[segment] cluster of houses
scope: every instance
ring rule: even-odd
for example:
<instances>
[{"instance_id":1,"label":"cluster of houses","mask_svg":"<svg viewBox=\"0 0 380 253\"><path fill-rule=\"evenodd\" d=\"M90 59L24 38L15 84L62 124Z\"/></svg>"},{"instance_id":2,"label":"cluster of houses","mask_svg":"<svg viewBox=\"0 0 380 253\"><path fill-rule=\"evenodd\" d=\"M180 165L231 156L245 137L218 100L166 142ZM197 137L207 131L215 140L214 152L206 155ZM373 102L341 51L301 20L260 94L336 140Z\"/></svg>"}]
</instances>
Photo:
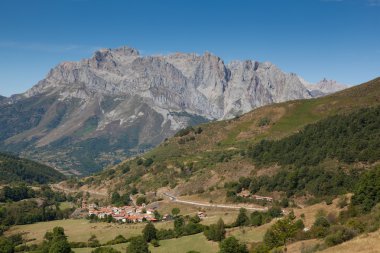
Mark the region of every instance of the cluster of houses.
<instances>
[{"instance_id":1,"label":"cluster of houses","mask_svg":"<svg viewBox=\"0 0 380 253\"><path fill-rule=\"evenodd\" d=\"M157 222L158 220L154 214L154 210L146 207L145 205L136 207L132 206L128 206L116 207L115 206L99 207L95 204L91 204L87 205L86 203L82 203L82 209L88 209L88 216L95 216L100 219L103 219L111 216L114 220L125 223L125 222L132 223L142 222L144 221ZM161 220L166 220L170 218L169 215L164 215Z\"/></svg>"},{"instance_id":2,"label":"cluster of houses","mask_svg":"<svg viewBox=\"0 0 380 253\"><path fill-rule=\"evenodd\" d=\"M114 207L116 206L99 207L95 204L91 204L87 205L87 204L84 200L82 203L82 210L88 210L87 216L94 216L99 219L103 219L107 218L111 216L115 220L119 222L128 223L137 223L147 221L152 222L156 222L160 221L155 217L155 209L147 208L145 204L141 206L130 206ZM172 216L169 214L164 214L160 220L164 221L171 220ZM208 215L202 211L197 212L197 216L202 219Z\"/></svg>"},{"instance_id":3,"label":"cluster of houses","mask_svg":"<svg viewBox=\"0 0 380 253\"><path fill-rule=\"evenodd\" d=\"M262 200L270 202L273 202L273 198L271 197L263 196L252 194L251 194L249 190L246 190L244 189L239 193L237 195L244 198L249 198L257 200Z\"/></svg>"}]
</instances>

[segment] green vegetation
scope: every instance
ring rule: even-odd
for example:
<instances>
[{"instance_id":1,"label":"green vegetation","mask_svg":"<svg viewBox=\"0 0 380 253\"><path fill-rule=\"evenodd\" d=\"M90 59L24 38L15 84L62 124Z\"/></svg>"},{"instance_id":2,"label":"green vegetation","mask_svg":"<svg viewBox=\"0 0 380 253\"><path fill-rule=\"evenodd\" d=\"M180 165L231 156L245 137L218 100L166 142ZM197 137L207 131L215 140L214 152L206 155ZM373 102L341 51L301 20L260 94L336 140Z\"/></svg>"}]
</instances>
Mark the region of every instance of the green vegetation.
<instances>
[{"instance_id":1,"label":"green vegetation","mask_svg":"<svg viewBox=\"0 0 380 253\"><path fill-rule=\"evenodd\" d=\"M147 242L146 242L142 236L136 236L138 237L131 238L130 243L127 249L127 252L130 253L149 253L149 250Z\"/></svg>"},{"instance_id":2,"label":"green vegetation","mask_svg":"<svg viewBox=\"0 0 380 253\"><path fill-rule=\"evenodd\" d=\"M61 180L66 178L60 173L52 168L30 160L25 159L12 155L8 154L0 153L0 183L8 184L14 182L24 182L30 184L44 184Z\"/></svg>"},{"instance_id":3,"label":"green vegetation","mask_svg":"<svg viewBox=\"0 0 380 253\"><path fill-rule=\"evenodd\" d=\"M294 167L292 166L280 169L274 176L269 176L265 175L260 177L243 178L237 182L231 182L225 185L228 190L227 195L232 201L239 202L250 201L236 195L244 188L249 189L252 194L262 191L267 192L279 191L285 192L288 197L295 195L310 194L316 197L320 197L335 196L346 193L353 190L360 173L360 171L356 169L347 170L340 168L332 169L326 168L322 165L314 167Z\"/></svg>"},{"instance_id":4,"label":"green vegetation","mask_svg":"<svg viewBox=\"0 0 380 253\"><path fill-rule=\"evenodd\" d=\"M11 187L4 187L0 192L0 201L7 201L7 203L0 205L0 225L4 228L1 230L6 230L9 226L16 225L29 224L41 221L47 221L66 218L73 212L73 208L59 209L59 203L67 200L69 197L62 193L52 191L50 187L46 186L42 186L39 190L32 190L32 188L24 185ZM35 199L28 199L30 198L37 198ZM13 201L19 201L17 202L11 202Z\"/></svg>"},{"instance_id":5,"label":"green vegetation","mask_svg":"<svg viewBox=\"0 0 380 253\"><path fill-rule=\"evenodd\" d=\"M52 232L47 232L45 235L45 240L43 243L39 252L44 253L72 253L71 249L70 244L69 244L65 235L64 230L62 227L55 227Z\"/></svg>"},{"instance_id":6,"label":"green vegetation","mask_svg":"<svg viewBox=\"0 0 380 253\"><path fill-rule=\"evenodd\" d=\"M151 242L153 240L157 240L157 231L153 223L149 222L145 227L143 230L143 238L144 238L146 242Z\"/></svg>"},{"instance_id":7,"label":"green vegetation","mask_svg":"<svg viewBox=\"0 0 380 253\"><path fill-rule=\"evenodd\" d=\"M14 251L14 245L12 241L7 238L1 237L0 238L0 252L3 253L13 253Z\"/></svg>"},{"instance_id":8,"label":"green vegetation","mask_svg":"<svg viewBox=\"0 0 380 253\"><path fill-rule=\"evenodd\" d=\"M204 231L204 234L208 240L217 241L222 241L225 237L226 232L225 227L225 225L222 219L220 218L217 223L218 224L213 224L209 226L209 228Z\"/></svg>"},{"instance_id":9,"label":"green vegetation","mask_svg":"<svg viewBox=\"0 0 380 253\"><path fill-rule=\"evenodd\" d=\"M245 244L241 244L235 237L228 237L220 243L220 253L248 253L248 250Z\"/></svg>"},{"instance_id":10,"label":"green vegetation","mask_svg":"<svg viewBox=\"0 0 380 253\"><path fill-rule=\"evenodd\" d=\"M278 141L268 141L264 140L250 149L248 153L257 164L264 164L277 163L283 165L292 165L299 166L318 165L326 159L337 159L345 163L360 162L368 162L372 163L380 159L380 148L378 144L380 140L380 107L363 109L347 115L336 115L307 126L300 132L291 136Z\"/></svg>"},{"instance_id":11,"label":"green vegetation","mask_svg":"<svg viewBox=\"0 0 380 253\"><path fill-rule=\"evenodd\" d=\"M247 210L243 208L241 208L239 212L238 216L235 222L234 221L234 226L248 226L250 223L250 221L247 214Z\"/></svg>"},{"instance_id":12,"label":"green vegetation","mask_svg":"<svg viewBox=\"0 0 380 253\"><path fill-rule=\"evenodd\" d=\"M360 179L354 192L354 196L352 198L352 204L361 208L365 212L369 212L376 204L380 202L380 167L378 167L365 173Z\"/></svg>"},{"instance_id":13,"label":"green vegetation","mask_svg":"<svg viewBox=\"0 0 380 253\"><path fill-rule=\"evenodd\" d=\"M0 189L0 202L20 201L21 200L30 198L34 198L36 196L36 192L31 188L23 184L21 185L12 187L8 186L3 187L5 188Z\"/></svg>"}]
</instances>

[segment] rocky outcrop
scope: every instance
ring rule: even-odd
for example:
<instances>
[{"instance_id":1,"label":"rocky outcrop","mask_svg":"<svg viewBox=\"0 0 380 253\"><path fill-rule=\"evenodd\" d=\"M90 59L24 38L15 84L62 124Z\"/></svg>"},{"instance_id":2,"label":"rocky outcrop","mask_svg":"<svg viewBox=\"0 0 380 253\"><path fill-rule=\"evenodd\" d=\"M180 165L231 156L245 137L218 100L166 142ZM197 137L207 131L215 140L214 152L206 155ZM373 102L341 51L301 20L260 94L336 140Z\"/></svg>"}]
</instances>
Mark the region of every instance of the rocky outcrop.
<instances>
[{"instance_id":1,"label":"rocky outcrop","mask_svg":"<svg viewBox=\"0 0 380 253\"><path fill-rule=\"evenodd\" d=\"M229 119L263 105L297 99L312 98L311 94L296 74L285 73L269 62L262 63L250 60L244 61L236 61L226 64L218 57L208 52L202 55L178 53L164 56L141 56L137 50L129 47L123 47L116 49L103 49L96 52L92 58L74 62L64 62L52 69L44 79L23 94L13 96L6 100L7 104L0 107L1 124L8 130L0 136L0 148L23 153L27 156L33 158L49 157L47 162L60 167L76 166L84 172L93 166L97 169L111 161L141 152L154 146L183 127L211 120ZM11 111L24 119L9 118ZM85 163L82 156L86 156L86 152L90 154ZM23 120L30 123L22 125Z\"/></svg>"}]
</instances>

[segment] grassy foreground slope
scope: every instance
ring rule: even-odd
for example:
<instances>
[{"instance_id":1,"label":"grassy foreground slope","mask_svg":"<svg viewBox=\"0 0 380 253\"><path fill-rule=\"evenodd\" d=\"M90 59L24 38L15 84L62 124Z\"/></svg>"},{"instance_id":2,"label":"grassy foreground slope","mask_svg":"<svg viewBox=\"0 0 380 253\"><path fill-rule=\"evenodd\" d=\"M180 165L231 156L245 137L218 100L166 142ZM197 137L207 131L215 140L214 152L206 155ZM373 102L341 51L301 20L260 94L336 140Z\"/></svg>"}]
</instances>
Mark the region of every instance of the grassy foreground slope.
<instances>
[{"instance_id":1,"label":"grassy foreground slope","mask_svg":"<svg viewBox=\"0 0 380 253\"><path fill-rule=\"evenodd\" d=\"M65 176L59 172L48 166L26 159L22 158L12 155L0 153L0 184L7 184L15 182L22 182L31 184L35 183L40 184L44 184L57 181L64 180Z\"/></svg>"},{"instance_id":2,"label":"grassy foreground slope","mask_svg":"<svg viewBox=\"0 0 380 253\"><path fill-rule=\"evenodd\" d=\"M257 176L274 173L278 169L279 165L255 166L250 157L246 155L249 146L255 145L264 139L269 140L278 140L296 133L308 125L334 115L354 112L362 108L377 107L380 103L380 78L371 81L325 97L314 99L293 101L262 107L235 119L204 124L178 133L175 137L171 138L140 158L131 159L119 165L84 180L85 187L96 188L106 187L110 190L128 190L133 186L146 191L171 188L178 194L203 194L211 188L222 188L224 182L235 180L242 176ZM218 198L210 191L207 197Z\"/></svg>"}]
</instances>

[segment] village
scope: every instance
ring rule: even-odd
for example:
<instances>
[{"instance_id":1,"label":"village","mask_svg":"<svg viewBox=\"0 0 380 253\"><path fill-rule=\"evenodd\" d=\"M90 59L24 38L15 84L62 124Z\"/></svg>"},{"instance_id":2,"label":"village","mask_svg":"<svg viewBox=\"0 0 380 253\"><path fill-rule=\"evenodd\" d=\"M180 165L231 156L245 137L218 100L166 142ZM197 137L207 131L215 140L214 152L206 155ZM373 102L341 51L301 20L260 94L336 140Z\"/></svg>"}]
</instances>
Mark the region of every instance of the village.
<instances>
[{"instance_id":1,"label":"village","mask_svg":"<svg viewBox=\"0 0 380 253\"><path fill-rule=\"evenodd\" d=\"M168 221L173 219L172 215L168 214L160 215L156 209L152 208L148 208L144 203L140 206L127 206L129 205L119 207L113 206L100 207L93 203L88 205L84 200L82 203L82 210L88 210L87 217L92 220L97 219L102 220L109 219L117 222L124 223L134 223L149 222ZM200 211L196 214L201 219L207 216L205 212ZM112 216L112 219L108 218Z\"/></svg>"}]
</instances>

